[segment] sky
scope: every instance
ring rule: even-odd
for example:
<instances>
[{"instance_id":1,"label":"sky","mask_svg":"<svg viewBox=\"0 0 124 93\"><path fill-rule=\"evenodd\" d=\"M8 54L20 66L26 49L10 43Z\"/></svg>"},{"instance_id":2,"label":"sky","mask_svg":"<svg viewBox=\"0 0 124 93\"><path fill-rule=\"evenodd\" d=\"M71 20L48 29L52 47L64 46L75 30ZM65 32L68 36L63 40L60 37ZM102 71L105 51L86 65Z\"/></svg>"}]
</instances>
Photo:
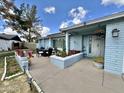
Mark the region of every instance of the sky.
<instances>
[{"instance_id":1,"label":"sky","mask_svg":"<svg viewBox=\"0 0 124 93\"><path fill-rule=\"evenodd\" d=\"M46 34L50 33L48 34L59 32L59 29L62 28L67 27L72 25L76 25L81 23L85 21L91 20L97 18L119 12L124 11L124 0L15 0L15 4L18 6L20 6L21 3L24 3L33 5L33 4L37 6L37 11L38 15L42 21L43 27L44 25L43 29L45 33ZM0 23L0 30L2 27L2 23Z\"/></svg>"}]
</instances>

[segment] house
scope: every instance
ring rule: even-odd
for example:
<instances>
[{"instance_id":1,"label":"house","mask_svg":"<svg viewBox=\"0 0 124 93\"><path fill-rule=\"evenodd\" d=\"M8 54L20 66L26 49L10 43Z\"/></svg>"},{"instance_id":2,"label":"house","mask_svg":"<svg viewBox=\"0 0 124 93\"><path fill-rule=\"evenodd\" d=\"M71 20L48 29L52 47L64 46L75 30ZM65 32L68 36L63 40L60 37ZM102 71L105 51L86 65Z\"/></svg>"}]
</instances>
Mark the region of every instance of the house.
<instances>
[{"instance_id":1,"label":"house","mask_svg":"<svg viewBox=\"0 0 124 93\"><path fill-rule=\"evenodd\" d=\"M42 47L47 48L51 47L56 48L60 50L64 50L65 48L65 35L61 33L53 33L55 34L51 34L45 37L40 38L38 42L39 46L38 44L38 48Z\"/></svg>"},{"instance_id":2,"label":"house","mask_svg":"<svg viewBox=\"0 0 124 93\"><path fill-rule=\"evenodd\" d=\"M61 29L62 33L65 33L65 40L66 52L68 53L69 50L77 50L81 51L86 54L87 57L102 56L104 57L104 70L108 72L119 74L120 74L124 73L124 12L121 12L114 14L107 16L106 16L89 21L85 22L82 24L80 24L65 28Z\"/></svg>"},{"instance_id":3,"label":"house","mask_svg":"<svg viewBox=\"0 0 124 93\"><path fill-rule=\"evenodd\" d=\"M20 38L16 35L0 34L0 51L6 51L18 48L21 46L20 42L21 42Z\"/></svg>"}]
</instances>

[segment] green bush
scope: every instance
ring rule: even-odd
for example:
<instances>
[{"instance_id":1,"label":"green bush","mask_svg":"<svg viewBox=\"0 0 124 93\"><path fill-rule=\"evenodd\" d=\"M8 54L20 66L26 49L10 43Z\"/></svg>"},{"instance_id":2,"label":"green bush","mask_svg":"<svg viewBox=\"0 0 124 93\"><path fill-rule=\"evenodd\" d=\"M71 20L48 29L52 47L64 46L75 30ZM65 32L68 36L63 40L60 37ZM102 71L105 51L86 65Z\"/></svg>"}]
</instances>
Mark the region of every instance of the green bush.
<instances>
[{"instance_id":1,"label":"green bush","mask_svg":"<svg viewBox=\"0 0 124 93\"><path fill-rule=\"evenodd\" d=\"M65 51L58 51L56 55L61 57L65 57L68 56Z\"/></svg>"},{"instance_id":2,"label":"green bush","mask_svg":"<svg viewBox=\"0 0 124 93\"><path fill-rule=\"evenodd\" d=\"M93 57L93 60L98 63L104 63L104 57L98 56L100 57Z\"/></svg>"},{"instance_id":3,"label":"green bush","mask_svg":"<svg viewBox=\"0 0 124 93\"><path fill-rule=\"evenodd\" d=\"M7 56L11 56L15 55L14 51L10 51L8 52L4 52L0 53L0 58L3 57Z\"/></svg>"}]
</instances>

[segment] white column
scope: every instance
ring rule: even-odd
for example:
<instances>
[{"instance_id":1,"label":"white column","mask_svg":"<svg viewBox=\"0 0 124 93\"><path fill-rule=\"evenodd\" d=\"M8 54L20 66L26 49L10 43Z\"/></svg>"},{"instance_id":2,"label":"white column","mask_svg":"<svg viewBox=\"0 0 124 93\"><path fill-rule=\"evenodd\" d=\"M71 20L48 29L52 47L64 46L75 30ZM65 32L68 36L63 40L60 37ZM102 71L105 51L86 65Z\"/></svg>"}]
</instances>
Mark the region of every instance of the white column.
<instances>
[{"instance_id":1,"label":"white column","mask_svg":"<svg viewBox=\"0 0 124 93\"><path fill-rule=\"evenodd\" d=\"M66 53L70 52L69 51L69 34L70 33L66 32L65 41L66 49Z\"/></svg>"},{"instance_id":2,"label":"white column","mask_svg":"<svg viewBox=\"0 0 124 93\"><path fill-rule=\"evenodd\" d=\"M49 47L52 47L52 41L50 37L49 40Z\"/></svg>"}]
</instances>

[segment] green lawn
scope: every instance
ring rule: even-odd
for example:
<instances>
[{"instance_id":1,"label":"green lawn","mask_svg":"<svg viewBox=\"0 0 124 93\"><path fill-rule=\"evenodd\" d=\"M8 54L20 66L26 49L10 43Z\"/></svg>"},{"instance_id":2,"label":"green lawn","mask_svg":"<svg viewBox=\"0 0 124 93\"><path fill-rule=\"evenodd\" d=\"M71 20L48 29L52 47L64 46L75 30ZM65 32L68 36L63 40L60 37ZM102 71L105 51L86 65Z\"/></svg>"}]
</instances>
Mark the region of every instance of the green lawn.
<instances>
[{"instance_id":1,"label":"green lawn","mask_svg":"<svg viewBox=\"0 0 124 93\"><path fill-rule=\"evenodd\" d=\"M15 55L14 51L7 51L3 52L0 52L0 58L3 57L7 56L11 56Z\"/></svg>"},{"instance_id":2,"label":"green lawn","mask_svg":"<svg viewBox=\"0 0 124 93\"><path fill-rule=\"evenodd\" d=\"M21 69L19 65L16 61L15 57L7 57L7 72L6 76L10 76L19 72L21 72Z\"/></svg>"},{"instance_id":3,"label":"green lawn","mask_svg":"<svg viewBox=\"0 0 124 93\"><path fill-rule=\"evenodd\" d=\"M1 78L3 73L4 63L4 58L2 56L0 59L0 80Z\"/></svg>"}]
</instances>

